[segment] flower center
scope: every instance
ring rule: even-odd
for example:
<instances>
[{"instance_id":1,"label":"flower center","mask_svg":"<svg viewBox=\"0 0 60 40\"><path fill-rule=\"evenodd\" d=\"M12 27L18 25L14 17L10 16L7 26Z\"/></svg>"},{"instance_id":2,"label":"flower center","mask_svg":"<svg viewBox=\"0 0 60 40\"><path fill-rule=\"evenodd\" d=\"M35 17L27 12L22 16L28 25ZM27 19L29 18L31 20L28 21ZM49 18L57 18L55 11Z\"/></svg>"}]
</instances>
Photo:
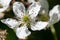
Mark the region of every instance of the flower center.
<instances>
[{"instance_id":1,"label":"flower center","mask_svg":"<svg viewBox=\"0 0 60 40\"><path fill-rule=\"evenodd\" d=\"M24 15L23 18L23 22L26 23L27 27L30 28L30 17L28 15Z\"/></svg>"},{"instance_id":2,"label":"flower center","mask_svg":"<svg viewBox=\"0 0 60 40\"><path fill-rule=\"evenodd\" d=\"M25 22L29 22L29 16L28 15L24 15L23 18L24 23Z\"/></svg>"}]
</instances>

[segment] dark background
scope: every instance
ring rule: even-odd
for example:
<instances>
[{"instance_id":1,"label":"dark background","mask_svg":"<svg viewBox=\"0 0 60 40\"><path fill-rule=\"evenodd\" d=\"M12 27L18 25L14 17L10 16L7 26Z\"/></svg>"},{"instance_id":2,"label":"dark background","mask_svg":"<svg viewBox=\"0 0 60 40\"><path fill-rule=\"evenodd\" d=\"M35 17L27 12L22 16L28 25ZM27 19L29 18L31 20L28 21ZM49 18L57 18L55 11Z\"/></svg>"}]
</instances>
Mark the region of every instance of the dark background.
<instances>
[{"instance_id":1,"label":"dark background","mask_svg":"<svg viewBox=\"0 0 60 40\"><path fill-rule=\"evenodd\" d=\"M33 32L32 30L32 34L28 37L28 40L54 40L53 36L49 28L47 28L49 29L38 31ZM7 29L8 34L6 40L17 40L18 39L15 34L13 30L9 28L8 27L8 26L0 22L0 29ZM48 0L49 5L49 9L52 9L55 5L59 4L60 6L60 1L58 0ZM54 24L55 28L57 33L56 32L58 40L60 40L60 20L58 23ZM9 12L12 13L12 12L13 11Z\"/></svg>"}]
</instances>

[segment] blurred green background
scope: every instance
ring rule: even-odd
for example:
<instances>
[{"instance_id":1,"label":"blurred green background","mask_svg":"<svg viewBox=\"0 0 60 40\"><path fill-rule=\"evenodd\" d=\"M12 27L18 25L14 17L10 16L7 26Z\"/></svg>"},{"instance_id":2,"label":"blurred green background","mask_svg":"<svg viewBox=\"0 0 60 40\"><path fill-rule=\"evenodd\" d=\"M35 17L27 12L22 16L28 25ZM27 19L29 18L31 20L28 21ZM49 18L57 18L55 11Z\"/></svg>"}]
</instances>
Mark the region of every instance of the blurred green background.
<instances>
[{"instance_id":1,"label":"blurred green background","mask_svg":"<svg viewBox=\"0 0 60 40\"><path fill-rule=\"evenodd\" d=\"M53 36L50 30L51 29L47 29L45 30L37 31L33 32L32 30L32 33L28 38L27 40L54 40ZM8 28L8 26L0 22L0 29L7 29L8 34L6 40L17 40L18 38L17 39L16 35L12 29ZM60 0L48 0L49 5L49 9L52 9L55 5L60 4ZM56 32L58 40L60 40L60 20L58 23L54 24L55 28L57 33ZM10 14L13 18L13 14L12 13L14 12L10 11ZM9 17L10 17L10 16L9 15Z\"/></svg>"}]
</instances>

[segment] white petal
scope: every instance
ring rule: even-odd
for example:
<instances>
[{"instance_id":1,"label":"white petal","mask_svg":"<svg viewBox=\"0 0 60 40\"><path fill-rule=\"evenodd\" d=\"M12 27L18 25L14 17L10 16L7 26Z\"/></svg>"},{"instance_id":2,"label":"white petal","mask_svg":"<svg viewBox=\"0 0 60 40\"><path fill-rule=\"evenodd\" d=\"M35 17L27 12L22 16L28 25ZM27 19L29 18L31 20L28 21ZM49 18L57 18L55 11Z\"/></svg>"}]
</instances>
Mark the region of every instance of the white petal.
<instances>
[{"instance_id":1,"label":"white petal","mask_svg":"<svg viewBox=\"0 0 60 40\"><path fill-rule=\"evenodd\" d=\"M46 11L47 13L49 10L49 6L47 0L38 0L38 1L40 4ZM34 3L36 1L34 0L28 0L29 3Z\"/></svg>"},{"instance_id":2,"label":"white petal","mask_svg":"<svg viewBox=\"0 0 60 40\"><path fill-rule=\"evenodd\" d=\"M1 8L0 7L0 12L3 12L8 8L11 1L12 0L0 0L0 5L4 6Z\"/></svg>"},{"instance_id":3,"label":"white petal","mask_svg":"<svg viewBox=\"0 0 60 40\"><path fill-rule=\"evenodd\" d=\"M20 18L24 15L25 11L25 7L24 7L23 3L19 2L15 2L13 5L13 9L14 13L16 16L16 17Z\"/></svg>"},{"instance_id":4,"label":"white petal","mask_svg":"<svg viewBox=\"0 0 60 40\"><path fill-rule=\"evenodd\" d=\"M39 2L41 5L46 11L47 13L49 10L49 6L47 0L39 0Z\"/></svg>"},{"instance_id":5,"label":"white petal","mask_svg":"<svg viewBox=\"0 0 60 40\"><path fill-rule=\"evenodd\" d=\"M27 39L25 38L31 34L31 33L26 26L27 25L25 25L21 27L16 29L16 34L19 39Z\"/></svg>"},{"instance_id":6,"label":"white petal","mask_svg":"<svg viewBox=\"0 0 60 40\"><path fill-rule=\"evenodd\" d=\"M41 7L42 6L37 3L39 2L34 2L36 3L31 4L29 8L28 9L29 14L31 18L35 18L38 14L40 10Z\"/></svg>"},{"instance_id":7,"label":"white petal","mask_svg":"<svg viewBox=\"0 0 60 40\"><path fill-rule=\"evenodd\" d=\"M52 16L54 14L59 14L60 9L59 11L59 5L56 5L56 7L55 5L51 11L50 9L49 16Z\"/></svg>"},{"instance_id":8,"label":"white petal","mask_svg":"<svg viewBox=\"0 0 60 40\"><path fill-rule=\"evenodd\" d=\"M31 25L31 29L34 30L32 31L39 30L39 31L47 27L48 23L49 22L45 22L39 21L41 22L38 22L33 25Z\"/></svg>"},{"instance_id":9,"label":"white petal","mask_svg":"<svg viewBox=\"0 0 60 40\"><path fill-rule=\"evenodd\" d=\"M36 1L34 0L28 0L29 3L34 3Z\"/></svg>"},{"instance_id":10,"label":"white petal","mask_svg":"<svg viewBox=\"0 0 60 40\"><path fill-rule=\"evenodd\" d=\"M53 24L54 24L60 20L60 6L59 5L55 5L57 6L54 6L52 10L49 12L50 19L49 23L50 21L50 25Z\"/></svg>"},{"instance_id":11,"label":"white petal","mask_svg":"<svg viewBox=\"0 0 60 40\"><path fill-rule=\"evenodd\" d=\"M9 18L1 20L1 22L5 24L9 27L13 29L19 26L21 24L19 22L14 19Z\"/></svg>"}]
</instances>

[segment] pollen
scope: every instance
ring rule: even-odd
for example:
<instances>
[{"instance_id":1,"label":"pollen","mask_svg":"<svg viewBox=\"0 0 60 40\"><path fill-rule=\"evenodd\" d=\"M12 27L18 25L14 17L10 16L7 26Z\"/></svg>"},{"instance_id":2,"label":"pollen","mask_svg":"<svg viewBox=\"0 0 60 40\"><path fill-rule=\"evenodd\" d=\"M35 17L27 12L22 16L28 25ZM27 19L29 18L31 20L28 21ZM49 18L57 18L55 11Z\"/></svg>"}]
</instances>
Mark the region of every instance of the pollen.
<instances>
[{"instance_id":1,"label":"pollen","mask_svg":"<svg viewBox=\"0 0 60 40\"><path fill-rule=\"evenodd\" d=\"M29 17L30 16L27 15L23 16L23 20L24 22L28 22L29 21Z\"/></svg>"}]
</instances>

